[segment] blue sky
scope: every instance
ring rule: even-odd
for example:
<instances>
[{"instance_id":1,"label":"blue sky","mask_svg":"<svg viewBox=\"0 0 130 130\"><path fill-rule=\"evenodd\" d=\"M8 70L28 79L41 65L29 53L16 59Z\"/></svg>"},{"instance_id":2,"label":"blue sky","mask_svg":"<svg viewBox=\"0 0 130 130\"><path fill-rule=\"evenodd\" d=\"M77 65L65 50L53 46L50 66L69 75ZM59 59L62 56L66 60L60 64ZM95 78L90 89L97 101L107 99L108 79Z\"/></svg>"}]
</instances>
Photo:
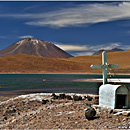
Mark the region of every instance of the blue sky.
<instances>
[{"instance_id":1,"label":"blue sky","mask_svg":"<svg viewBox=\"0 0 130 130\"><path fill-rule=\"evenodd\" d=\"M56 1L52 2L48 1L47 2L41 1L37 2L35 1L29 2L25 1L19 2L21 1L4 2L0 1L0 50L1 50L20 40L21 40L25 37L33 37L42 40L48 41L53 43L66 51L71 54L75 56L86 55L90 55L97 51L101 49L105 49L120 48L126 50L130 50L130 2L105 2L99 1L95 2L91 1L78 2L74 1L70 2L70 1L66 2Z\"/></svg>"}]
</instances>

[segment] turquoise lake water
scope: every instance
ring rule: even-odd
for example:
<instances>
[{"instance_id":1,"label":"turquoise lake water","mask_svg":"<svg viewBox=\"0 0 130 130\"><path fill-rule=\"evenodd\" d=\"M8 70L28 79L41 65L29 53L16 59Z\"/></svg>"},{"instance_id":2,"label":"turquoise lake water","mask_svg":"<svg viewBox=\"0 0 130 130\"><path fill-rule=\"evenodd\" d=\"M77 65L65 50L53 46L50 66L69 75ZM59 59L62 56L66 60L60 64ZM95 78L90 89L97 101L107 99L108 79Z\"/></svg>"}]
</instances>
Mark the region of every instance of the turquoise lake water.
<instances>
[{"instance_id":1,"label":"turquoise lake water","mask_svg":"<svg viewBox=\"0 0 130 130\"><path fill-rule=\"evenodd\" d=\"M48 93L64 92L73 93L87 93L98 94L98 90L100 85L103 83L99 82L78 82L74 80L81 79L85 79L98 78L102 78L102 75L95 75L77 74L0 74L0 86L2 86L2 88L0 88L0 95L13 95L18 94L35 93L39 92ZM130 75L121 75L115 76L117 75L111 77L114 78L130 78ZM124 85L130 86L130 84L126 84Z\"/></svg>"}]
</instances>

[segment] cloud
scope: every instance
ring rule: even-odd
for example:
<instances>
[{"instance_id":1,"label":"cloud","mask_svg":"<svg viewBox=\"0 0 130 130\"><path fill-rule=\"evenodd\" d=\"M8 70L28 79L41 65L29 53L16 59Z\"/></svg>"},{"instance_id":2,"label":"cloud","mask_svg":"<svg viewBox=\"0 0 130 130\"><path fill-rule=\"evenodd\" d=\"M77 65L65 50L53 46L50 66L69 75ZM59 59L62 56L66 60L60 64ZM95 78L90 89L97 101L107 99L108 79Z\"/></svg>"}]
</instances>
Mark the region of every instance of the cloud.
<instances>
[{"instance_id":1,"label":"cloud","mask_svg":"<svg viewBox=\"0 0 130 130\"><path fill-rule=\"evenodd\" d=\"M115 43L110 43L97 45L93 46L89 46L89 48L88 46L89 50L97 51L102 49L106 50L110 50L114 48L122 46L121 45L121 43L117 42Z\"/></svg>"},{"instance_id":2,"label":"cloud","mask_svg":"<svg viewBox=\"0 0 130 130\"><path fill-rule=\"evenodd\" d=\"M93 52L78 52L80 53L75 53L74 56L82 56L89 55L93 55L95 53Z\"/></svg>"},{"instance_id":3,"label":"cloud","mask_svg":"<svg viewBox=\"0 0 130 130\"><path fill-rule=\"evenodd\" d=\"M29 35L23 35L25 36L20 36L18 37L22 39L27 38L33 38L33 36Z\"/></svg>"},{"instance_id":4,"label":"cloud","mask_svg":"<svg viewBox=\"0 0 130 130\"><path fill-rule=\"evenodd\" d=\"M92 46L87 46L87 50L86 51L82 51L74 53L73 55L76 56L92 55L93 53L102 49L106 50L110 50L114 48L119 48L125 50L130 50L130 45L125 45L121 43L107 43L109 44L104 44Z\"/></svg>"},{"instance_id":5,"label":"cloud","mask_svg":"<svg viewBox=\"0 0 130 130\"><path fill-rule=\"evenodd\" d=\"M44 26L59 27L76 26L80 26L86 24L93 24L102 22L106 22L111 21L130 18L130 3L128 2L121 2L117 4L107 3L102 4L102 3L85 4L81 4L74 7L69 8L65 8L55 11L42 14L44 15L39 19L34 21L28 22L26 22L26 24L31 25Z\"/></svg>"},{"instance_id":6,"label":"cloud","mask_svg":"<svg viewBox=\"0 0 130 130\"><path fill-rule=\"evenodd\" d=\"M91 46L92 45L77 45L63 44L54 43L55 45L62 49L66 51L93 51L91 52L97 51L102 49L107 50L109 50L120 46L122 44L120 43L116 42L118 43L113 43L103 44Z\"/></svg>"},{"instance_id":7,"label":"cloud","mask_svg":"<svg viewBox=\"0 0 130 130\"><path fill-rule=\"evenodd\" d=\"M9 17L17 19L24 19L28 21L24 22L29 25L42 26L47 26L61 28L59 27L77 26L88 25L103 22L113 21L117 20L126 19L130 19L130 2L113 2L107 3L109 2L103 3L89 3L85 2L87 3L74 5L73 6L65 8L63 8L61 7L56 10L55 11L50 9L51 10L47 12L33 13L25 13L25 12L22 14L3 14L5 13L0 14L0 17L7 18Z\"/></svg>"},{"instance_id":8,"label":"cloud","mask_svg":"<svg viewBox=\"0 0 130 130\"><path fill-rule=\"evenodd\" d=\"M68 44L64 44L53 42L55 45L64 50L72 53L73 51L73 55L76 56L77 56L92 55L93 53L102 49L106 50L110 50L114 48L120 48L125 50L129 48L130 50L130 46L128 45L125 46L118 42L114 43L111 43L96 45L91 46L93 45L80 45Z\"/></svg>"},{"instance_id":9,"label":"cloud","mask_svg":"<svg viewBox=\"0 0 130 130\"><path fill-rule=\"evenodd\" d=\"M66 51L82 51L87 50L89 49L85 46L76 45L72 45L60 44L54 44L57 46L62 49Z\"/></svg>"},{"instance_id":10,"label":"cloud","mask_svg":"<svg viewBox=\"0 0 130 130\"><path fill-rule=\"evenodd\" d=\"M130 50L130 45L121 45L120 48L124 50Z\"/></svg>"}]
</instances>

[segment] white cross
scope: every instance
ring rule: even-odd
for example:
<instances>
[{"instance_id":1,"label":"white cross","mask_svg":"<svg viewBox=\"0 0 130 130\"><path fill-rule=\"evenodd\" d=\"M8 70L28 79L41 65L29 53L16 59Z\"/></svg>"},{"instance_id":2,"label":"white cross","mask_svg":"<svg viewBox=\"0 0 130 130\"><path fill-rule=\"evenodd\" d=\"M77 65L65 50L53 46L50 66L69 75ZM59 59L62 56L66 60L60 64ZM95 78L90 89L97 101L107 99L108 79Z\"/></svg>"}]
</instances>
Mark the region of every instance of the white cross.
<instances>
[{"instance_id":1,"label":"white cross","mask_svg":"<svg viewBox=\"0 0 130 130\"><path fill-rule=\"evenodd\" d=\"M107 64L107 54L104 50L102 53L102 65L91 65L91 68L98 69L103 69L103 84L106 84L107 82L107 68L117 68L120 66L116 64L111 65Z\"/></svg>"}]
</instances>

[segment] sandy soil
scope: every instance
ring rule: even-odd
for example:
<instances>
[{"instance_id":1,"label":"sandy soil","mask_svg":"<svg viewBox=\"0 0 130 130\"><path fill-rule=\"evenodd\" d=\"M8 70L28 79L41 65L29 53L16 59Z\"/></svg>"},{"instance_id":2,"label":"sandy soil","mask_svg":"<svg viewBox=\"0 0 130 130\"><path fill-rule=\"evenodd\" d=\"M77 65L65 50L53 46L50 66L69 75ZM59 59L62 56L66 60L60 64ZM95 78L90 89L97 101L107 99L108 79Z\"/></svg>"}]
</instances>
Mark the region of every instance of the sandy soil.
<instances>
[{"instance_id":1,"label":"sandy soil","mask_svg":"<svg viewBox=\"0 0 130 130\"><path fill-rule=\"evenodd\" d=\"M81 100L75 101L78 99L74 99L74 94L65 94L70 96L67 97L69 98L61 99L55 99L54 96L52 98L52 94L46 94L40 93L42 94L32 94L10 97L0 97L1 102L0 105L0 128L3 129L118 129L118 127L122 127L122 128L126 127L128 128L130 124L130 119L129 114L123 115L113 115L118 112L116 110L104 109L97 108L96 110L96 114L94 118L90 120L86 119L85 115L85 111L88 107L88 104L98 104L98 96L86 94L76 94L79 98ZM69 100L71 95L72 100ZM57 96L60 94L56 94Z\"/></svg>"}]
</instances>

